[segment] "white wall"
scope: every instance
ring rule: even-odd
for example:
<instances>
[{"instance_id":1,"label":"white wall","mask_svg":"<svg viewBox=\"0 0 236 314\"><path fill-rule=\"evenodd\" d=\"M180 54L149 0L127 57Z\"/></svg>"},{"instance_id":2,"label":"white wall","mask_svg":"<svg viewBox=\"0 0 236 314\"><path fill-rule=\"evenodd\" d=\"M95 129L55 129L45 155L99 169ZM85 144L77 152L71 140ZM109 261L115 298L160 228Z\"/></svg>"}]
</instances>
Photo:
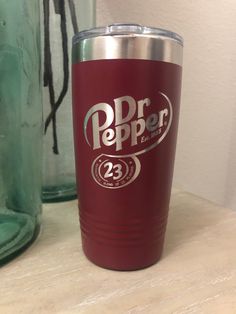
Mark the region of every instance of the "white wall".
<instances>
[{"instance_id":1,"label":"white wall","mask_svg":"<svg viewBox=\"0 0 236 314\"><path fill-rule=\"evenodd\" d=\"M184 56L184 69L180 126L175 172L174 185L226 206L236 208L236 0L148 0L144 1L138 0L97 0L97 25L103 25L115 22L132 22L170 29L177 32L183 36L185 41Z\"/></svg>"}]
</instances>

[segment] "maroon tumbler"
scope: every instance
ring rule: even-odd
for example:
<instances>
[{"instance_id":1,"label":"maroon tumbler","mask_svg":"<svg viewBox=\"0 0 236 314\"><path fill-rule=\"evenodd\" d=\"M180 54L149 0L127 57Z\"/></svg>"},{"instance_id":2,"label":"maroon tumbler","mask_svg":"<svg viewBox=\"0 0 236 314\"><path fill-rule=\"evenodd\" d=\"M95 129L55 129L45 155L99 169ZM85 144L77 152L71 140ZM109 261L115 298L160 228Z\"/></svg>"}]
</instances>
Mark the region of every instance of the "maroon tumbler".
<instances>
[{"instance_id":1,"label":"maroon tumbler","mask_svg":"<svg viewBox=\"0 0 236 314\"><path fill-rule=\"evenodd\" d=\"M97 28L82 32L75 36L73 42L73 113L78 193L80 201L79 209L83 248L87 257L96 264L106 268L120 270L132 270L144 268L156 262L160 257L162 252L167 219L172 180L178 123L181 82L183 41L177 34L165 30L129 24L115 24L104 28Z\"/></svg>"}]
</instances>

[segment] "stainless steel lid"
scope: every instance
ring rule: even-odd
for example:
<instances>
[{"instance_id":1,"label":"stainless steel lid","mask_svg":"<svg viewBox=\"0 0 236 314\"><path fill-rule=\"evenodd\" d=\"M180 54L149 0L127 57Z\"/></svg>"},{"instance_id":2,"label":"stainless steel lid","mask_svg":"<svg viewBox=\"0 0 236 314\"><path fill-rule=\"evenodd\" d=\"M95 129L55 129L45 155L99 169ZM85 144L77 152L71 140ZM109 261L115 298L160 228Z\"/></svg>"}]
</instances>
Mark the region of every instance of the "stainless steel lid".
<instances>
[{"instance_id":1,"label":"stainless steel lid","mask_svg":"<svg viewBox=\"0 0 236 314\"><path fill-rule=\"evenodd\" d=\"M106 59L133 59L156 60L182 65L182 59L183 41L182 37L175 33L164 29L143 26L136 24L113 24L106 27L95 28L83 31L74 36L73 41L73 62Z\"/></svg>"}]
</instances>

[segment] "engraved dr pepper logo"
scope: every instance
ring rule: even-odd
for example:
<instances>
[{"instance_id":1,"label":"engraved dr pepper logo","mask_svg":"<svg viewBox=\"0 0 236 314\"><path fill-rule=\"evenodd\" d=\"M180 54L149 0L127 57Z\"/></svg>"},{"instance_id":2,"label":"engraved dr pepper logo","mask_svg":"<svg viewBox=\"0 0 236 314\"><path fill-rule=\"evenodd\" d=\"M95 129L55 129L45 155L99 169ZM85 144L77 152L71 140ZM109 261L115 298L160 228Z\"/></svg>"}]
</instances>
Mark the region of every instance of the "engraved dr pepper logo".
<instances>
[{"instance_id":1,"label":"engraved dr pepper logo","mask_svg":"<svg viewBox=\"0 0 236 314\"><path fill-rule=\"evenodd\" d=\"M141 164L136 156L147 152L154 148L164 140L170 129L173 117L173 111L171 102L167 95L161 92L157 92L154 96L137 100L133 97L128 95L116 98L111 103L103 102L93 105L87 113L84 120L84 134L87 144L95 151L102 152L94 161L92 165L91 172L94 179L101 186L114 189L123 187L134 181L138 176L141 169Z\"/></svg>"}]
</instances>

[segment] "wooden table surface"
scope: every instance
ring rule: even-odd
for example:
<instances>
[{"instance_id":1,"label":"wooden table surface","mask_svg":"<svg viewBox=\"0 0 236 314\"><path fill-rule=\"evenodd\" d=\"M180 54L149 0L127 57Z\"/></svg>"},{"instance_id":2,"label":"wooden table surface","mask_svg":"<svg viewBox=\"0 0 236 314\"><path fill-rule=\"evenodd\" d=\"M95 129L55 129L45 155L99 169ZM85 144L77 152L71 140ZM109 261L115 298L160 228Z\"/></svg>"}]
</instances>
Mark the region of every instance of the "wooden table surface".
<instances>
[{"instance_id":1,"label":"wooden table surface","mask_svg":"<svg viewBox=\"0 0 236 314\"><path fill-rule=\"evenodd\" d=\"M105 270L94 265L85 258L82 251L78 221L76 201L49 205L44 206L43 228L40 236L32 246L20 256L0 269L0 314L69 313L110 314L117 313L134 314L138 313L173 314L207 313L212 314L236 314L236 213L228 209L224 209L209 202L187 193L176 190L172 195L170 214L163 257L160 262L153 266L144 270L131 272L121 272Z\"/></svg>"}]
</instances>

